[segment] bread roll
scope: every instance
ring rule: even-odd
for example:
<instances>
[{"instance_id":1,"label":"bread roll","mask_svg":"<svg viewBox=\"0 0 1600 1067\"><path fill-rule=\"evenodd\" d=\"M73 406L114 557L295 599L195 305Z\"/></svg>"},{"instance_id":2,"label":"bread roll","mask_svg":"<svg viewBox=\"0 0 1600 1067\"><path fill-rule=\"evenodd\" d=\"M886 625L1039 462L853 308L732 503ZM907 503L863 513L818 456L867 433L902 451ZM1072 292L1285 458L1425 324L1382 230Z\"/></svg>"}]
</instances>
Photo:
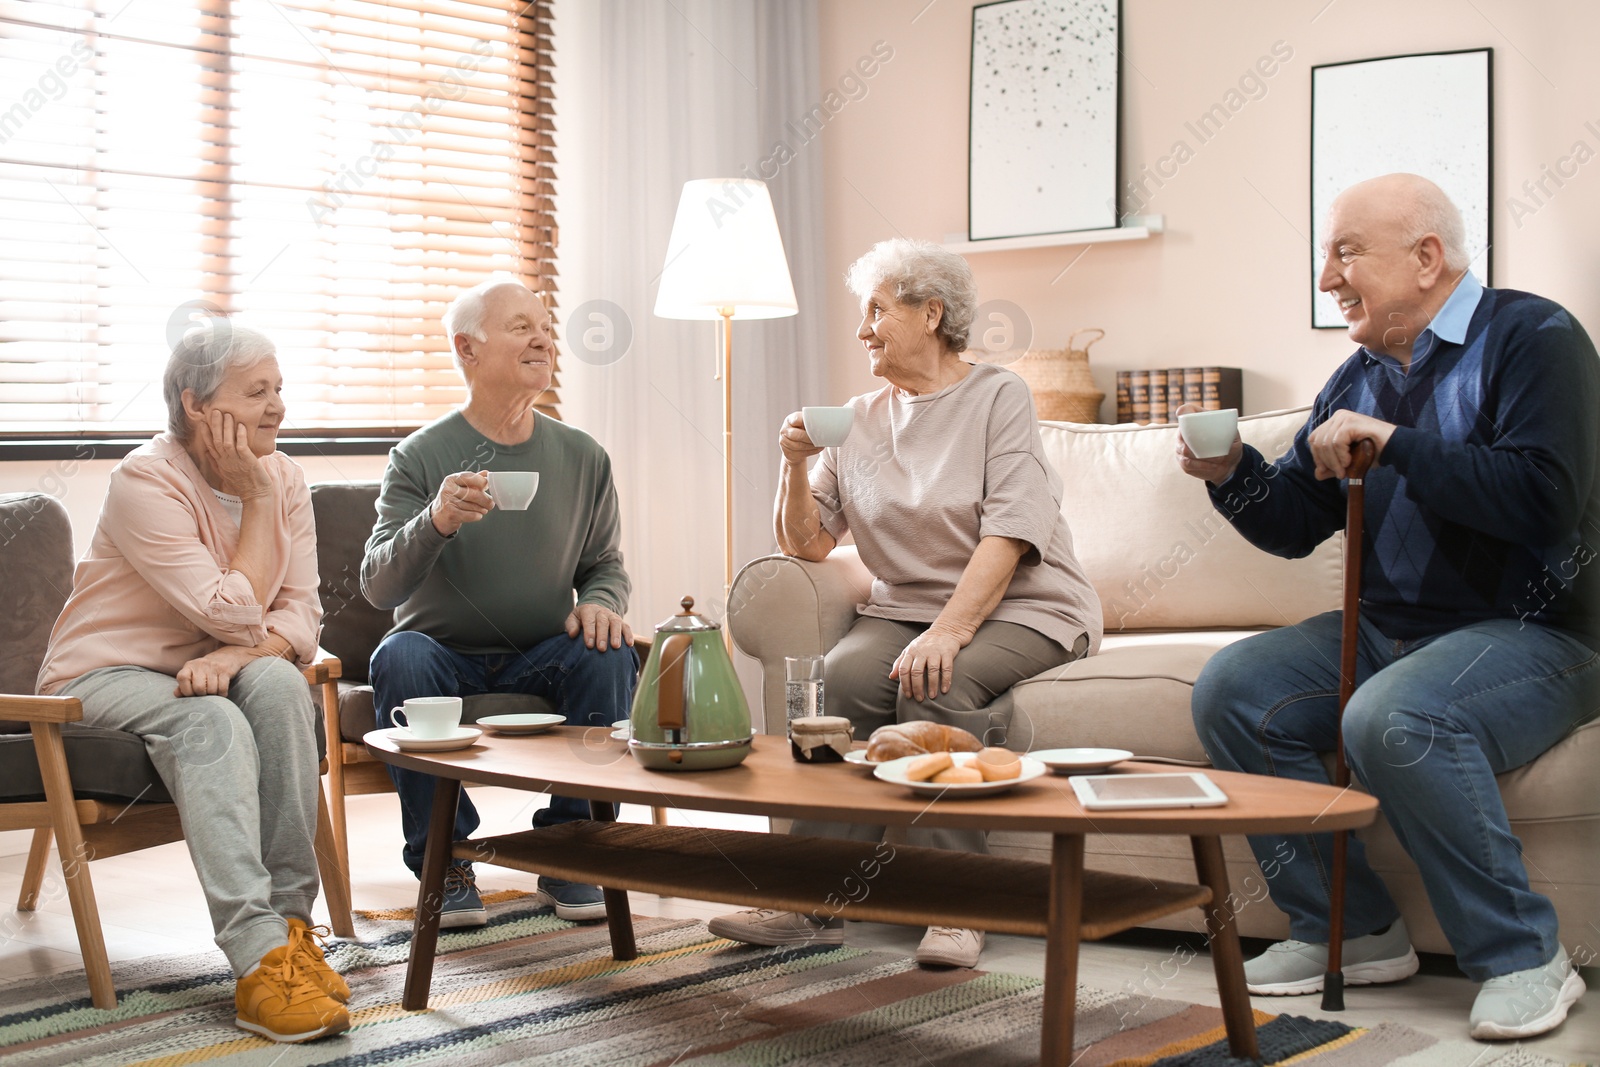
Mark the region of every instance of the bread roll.
<instances>
[{"instance_id":1,"label":"bread roll","mask_svg":"<svg viewBox=\"0 0 1600 1067\"><path fill-rule=\"evenodd\" d=\"M918 720L881 727L873 732L868 741L867 760L881 762L905 756L936 752L978 752L982 746L974 735L962 729L922 720Z\"/></svg>"},{"instance_id":2,"label":"bread roll","mask_svg":"<svg viewBox=\"0 0 1600 1067\"><path fill-rule=\"evenodd\" d=\"M988 747L981 750L976 758L968 765L977 769L985 781L996 781L1007 780L1019 777L1022 769L1020 758L1008 749L997 747Z\"/></svg>"},{"instance_id":3,"label":"bread roll","mask_svg":"<svg viewBox=\"0 0 1600 1067\"><path fill-rule=\"evenodd\" d=\"M928 781L936 775L952 767L953 761L949 752L938 752L924 755L912 760L906 767L904 774L907 779L913 781Z\"/></svg>"},{"instance_id":4,"label":"bread roll","mask_svg":"<svg viewBox=\"0 0 1600 1067\"><path fill-rule=\"evenodd\" d=\"M953 766L934 775L931 781L936 784L961 784L978 783L984 780L982 773L971 765Z\"/></svg>"}]
</instances>

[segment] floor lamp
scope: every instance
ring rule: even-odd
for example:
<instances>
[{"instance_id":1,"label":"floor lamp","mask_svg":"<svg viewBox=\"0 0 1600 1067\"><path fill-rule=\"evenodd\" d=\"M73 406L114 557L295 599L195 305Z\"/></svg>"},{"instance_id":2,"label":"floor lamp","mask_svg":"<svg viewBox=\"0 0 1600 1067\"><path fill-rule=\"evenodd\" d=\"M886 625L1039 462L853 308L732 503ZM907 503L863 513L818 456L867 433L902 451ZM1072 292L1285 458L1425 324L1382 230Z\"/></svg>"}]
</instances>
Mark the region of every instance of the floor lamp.
<instances>
[{"instance_id":1,"label":"floor lamp","mask_svg":"<svg viewBox=\"0 0 1600 1067\"><path fill-rule=\"evenodd\" d=\"M731 590L734 563L731 358L733 319L763 319L796 315L797 304L770 196L764 182L739 179L703 179L686 182L681 194L658 291L654 314L664 318L719 321L715 374L723 383L724 529L725 599Z\"/></svg>"}]
</instances>

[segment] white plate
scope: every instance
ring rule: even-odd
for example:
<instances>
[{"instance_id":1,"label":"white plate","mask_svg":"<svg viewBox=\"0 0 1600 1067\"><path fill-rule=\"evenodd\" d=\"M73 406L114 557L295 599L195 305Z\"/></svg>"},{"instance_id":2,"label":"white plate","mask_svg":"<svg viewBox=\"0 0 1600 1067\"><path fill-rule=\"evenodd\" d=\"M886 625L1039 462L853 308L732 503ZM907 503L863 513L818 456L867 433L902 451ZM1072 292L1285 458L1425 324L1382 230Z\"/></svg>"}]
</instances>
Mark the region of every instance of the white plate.
<instances>
[{"instance_id":1,"label":"white plate","mask_svg":"<svg viewBox=\"0 0 1600 1067\"><path fill-rule=\"evenodd\" d=\"M392 741L403 751L431 752L455 750L470 747L482 736L483 731L471 726L459 726L452 735L442 738L423 739L415 737L407 727L397 727L377 732Z\"/></svg>"},{"instance_id":2,"label":"white plate","mask_svg":"<svg viewBox=\"0 0 1600 1067\"><path fill-rule=\"evenodd\" d=\"M905 767L920 756L907 756L875 765L874 776L887 782L907 787L920 796L957 798L989 796L1005 792L1020 784L1043 776L1048 770L1042 762L1025 755L1020 757L1022 768L1019 777L1000 781L972 783L939 783L907 780L904 776ZM977 753L951 753L955 765L966 765L977 757Z\"/></svg>"},{"instance_id":3,"label":"white plate","mask_svg":"<svg viewBox=\"0 0 1600 1067\"><path fill-rule=\"evenodd\" d=\"M612 729L609 735L611 739L625 742L629 740L631 736L631 730L629 725L625 723Z\"/></svg>"},{"instance_id":4,"label":"white plate","mask_svg":"<svg viewBox=\"0 0 1600 1067\"><path fill-rule=\"evenodd\" d=\"M531 734L540 732L565 723L566 719L560 715L548 713L515 713L484 716L476 720L477 725L488 727L502 734Z\"/></svg>"},{"instance_id":5,"label":"white plate","mask_svg":"<svg viewBox=\"0 0 1600 1067\"><path fill-rule=\"evenodd\" d=\"M1082 774L1106 770L1116 764L1133 758L1134 754L1126 750L1103 748L1060 748L1030 752L1026 754L1039 761L1058 774Z\"/></svg>"},{"instance_id":6,"label":"white plate","mask_svg":"<svg viewBox=\"0 0 1600 1067\"><path fill-rule=\"evenodd\" d=\"M866 749L854 749L847 752L843 758L846 762L856 765L875 768L885 761L874 761L867 758Z\"/></svg>"}]
</instances>

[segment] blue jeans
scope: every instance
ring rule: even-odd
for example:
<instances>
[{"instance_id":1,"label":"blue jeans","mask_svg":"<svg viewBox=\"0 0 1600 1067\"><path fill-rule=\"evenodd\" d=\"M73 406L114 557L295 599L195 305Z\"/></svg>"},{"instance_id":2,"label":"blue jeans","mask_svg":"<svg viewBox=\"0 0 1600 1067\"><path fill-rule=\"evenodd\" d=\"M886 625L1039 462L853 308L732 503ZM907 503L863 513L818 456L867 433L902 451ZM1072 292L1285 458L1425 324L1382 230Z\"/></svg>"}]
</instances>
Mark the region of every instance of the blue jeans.
<instances>
[{"instance_id":1,"label":"blue jeans","mask_svg":"<svg viewBox=\"0 0 1600 1067\"><path fill-rule=\"evenodd\" d=\"M1559 945L1557 918L1549 899L1532 890L1494 776L1527 764L1595 714L1600 656L1568 632L1512 620L1478 623L1414 642L1392 640L1361 619L1356 690L1346 708L1342 731L1351 772L1377 799L1398 840L1417 865L1431 904L1464 972L1476 981L1546 964ZM1329 777L1318 755L1335 748L1341 613L1335 611L1230 644L1211 658L1193 688L1193 717L1202 743L1217 768L1325 783ZM1295 940L1327 942L1332 834L1250 837L1275 903L1289 915ZM1345 938L1370 934L1400 917L1396 906L1353 835L1348 852Z\"/></svg>"},{"instance_id":2,"label":"blue jeans","mask_svg":"<svg viewBox=\"0 0 1600 1067\"><path fill-rule=\"evenodd\" d=\"M374 689L374 701L381 727L389 710L417 696L469 696L487 693L522 693L550 699L570 725L606 726L628 716L638 673L638 655L630 648L600 650L587 648L581 635L572 639L562 632L520 653L464 654L450 649L420 632L397 632L386 637L372 655L369 676ZM436 778L390 765L386 766L400 796L405 864L420 877ZM588 801L552 795L549 807L534 812L533 825L544 826L590 818ZM466 840L479 827L479 815L465 791L461 793L453 838Z\"/></svg>"}]
</instances>

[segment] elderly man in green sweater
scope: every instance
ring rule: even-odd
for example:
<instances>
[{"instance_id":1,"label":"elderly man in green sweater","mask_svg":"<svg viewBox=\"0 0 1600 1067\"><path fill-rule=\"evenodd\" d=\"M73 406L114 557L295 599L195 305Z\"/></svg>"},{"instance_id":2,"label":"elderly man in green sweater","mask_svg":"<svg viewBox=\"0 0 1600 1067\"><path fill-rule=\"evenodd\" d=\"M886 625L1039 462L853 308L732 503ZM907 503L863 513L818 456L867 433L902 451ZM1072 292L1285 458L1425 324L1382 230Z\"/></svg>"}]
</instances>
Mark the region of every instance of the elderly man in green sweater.
<instances>
[{"instance_id":1,"label":"elderly man in green sweater","mask_svg":"<svg viewBox=\"0 0 1600 1067\"><path fill-rule=\"evenodd\" d=\"M380 712L419 696L525 693L547 698L573 724L605 725L628 715L639 665L624 618L630 587L619 546L621 523L608 454L586 433L535 412L534 402L551 384L554 349L549 315L539 298L510 275L499 275L458 295L442 319L467 387L466 405L413 433L391 452L361 573L363 593L378 609L395 609L395 626L372 655L370 674ZM405 863L420 875L434 784L431 776L389 766L401 800ZM468 863L447 872L441 926L482 925L488 918ZM598 888L541 876L539 886L563 919L603 919L606 909ZM535 471L541 474L534 506L522 511L497 509L488 491L488 472ZM590 817L586 801L556 796L532 818L538 827ZM474 807L463 793L456 818L455 839L467 839L480 823Z\"/></svg>"}]
</instances>

